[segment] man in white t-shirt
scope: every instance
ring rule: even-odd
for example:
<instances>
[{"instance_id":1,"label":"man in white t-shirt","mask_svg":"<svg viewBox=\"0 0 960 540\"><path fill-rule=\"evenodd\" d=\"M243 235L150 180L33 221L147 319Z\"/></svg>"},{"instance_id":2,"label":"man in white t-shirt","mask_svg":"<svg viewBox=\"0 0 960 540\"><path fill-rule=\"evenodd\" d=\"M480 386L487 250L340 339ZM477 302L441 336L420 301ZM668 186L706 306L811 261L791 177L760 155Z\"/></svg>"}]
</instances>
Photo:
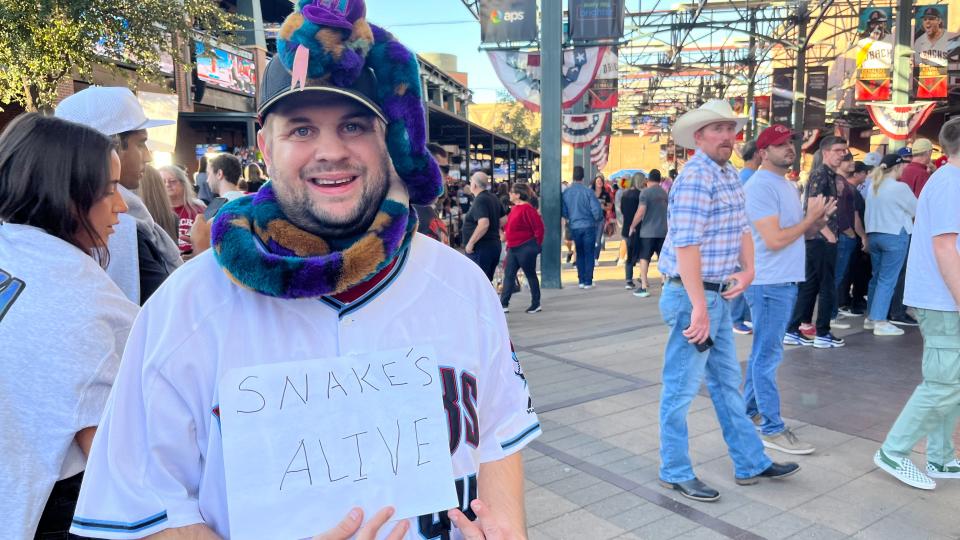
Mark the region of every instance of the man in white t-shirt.
<instances>
[{"instance_id":1,"label":"man in white t-shirt","mask_svg":"<svg viewBox=\"0 0 960 540\"><path fill-rule=\"evenodd\" d=\"M936 484L933 478L960 478L960 461L956 456L953 440L960 413L960 255L960 215L956 210L960 205L960 118L954 118L942 126L939 136L940 145L950 160L930 177L919 199L907 266L904 303L915 308L924 342L922 374L923 380L906 404L874 458L876 465L907 485L922 489L934 489ZM927 437L925 474L908 458L915 445L922 437Z\"/></svg>"},{"instance_id":2,"label":"man in white t-shirt","mask_svg":"<svg viewBox=\"0 0 960 540\"><path fill-rule=\"evenodd\" d=\"M805 234L818 232L826 223L826 217L836 209L836 200L827 201L820 195L809 197L806 216L795 187L785 176L794 162L796 155L793 142L797 134L785 126L776 124L765 129L757 138L755 150L760 157L760 168L751 177L745 188L746 210L754 240L756 277L744 294L754 318L753 330L754 336L744 383L744 397L747 415L760 427L763 445L768 448L795 455L805 455L816 451L814 446L801 440L785 425L780 413L780 397L776 379L777 371L783 355L783 337L797 298L797 283L805 281Z\"/></svg>"},{"instance_id":3,"label":"man in white t-shirt","mask_svg":"<svg viewBox=\"0 0 960 540\"><path fill-rule=\"evenodd\" d=\"M277 39L280 53L269 62L262 76L259 143L272 180L254 195L226 203L212 223L212 249L192 259L158 290L134 325L117 381L94 444L71 532L101 538L201 538L230 537L234 503L227 479L239 469L225 458L227 439L241 435L220 419L220 383L232 370L335 357L343 358L419 346L432 347L442 364L428 375L442 382L443 399L435 402L445 413L452 471L460 507L402 520L382 530L392 538L495 538L525 535L521 449L541 432L523 374L512 350L500 301L481 271L461 254L418 233L411 204L428 204L441 192L441 173L425 145L425 121L416 56L388 33L365 22L363 2L312 4L292 14ZM338 526L322 534L321 539L372 538L393 514L389 507L373 514L354 507ZM305 506L292 504L282 519L312 520ZM452 320L469 332L441 332ZM335 503L322 489L310 497ZM309 52L333 46L338 54ZM372 480L365 490L378 491L383 487ZM309 23L321 31L297 29ZM330 463L347 455L330 455ZM369 398L383 404L379 393Z\"/></svg>"}]
</instances>

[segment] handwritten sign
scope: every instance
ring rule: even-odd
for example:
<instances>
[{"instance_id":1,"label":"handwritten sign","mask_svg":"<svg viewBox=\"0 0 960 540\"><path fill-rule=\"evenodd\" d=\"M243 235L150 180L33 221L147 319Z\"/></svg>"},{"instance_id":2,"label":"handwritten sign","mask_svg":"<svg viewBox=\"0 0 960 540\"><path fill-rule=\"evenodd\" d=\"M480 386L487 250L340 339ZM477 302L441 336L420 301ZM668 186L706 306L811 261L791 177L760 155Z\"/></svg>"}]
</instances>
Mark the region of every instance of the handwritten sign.
<instances>
[{"instance_id":1,"label":"handwritten sign","mask_svg":"<svg viewBox=\"0 0 960 540\"><path fill-rule=\"evenodd\" d=\"M422 347L350 356L253 366L229 371L220 382L220 408L230 530L232 539L303 538L329 530L355 506L363 507L367 516L389 504L396 508L395 520L429 514L457 506L440 378L435 353L431 348Z\"/></svg>"}]
</instances>

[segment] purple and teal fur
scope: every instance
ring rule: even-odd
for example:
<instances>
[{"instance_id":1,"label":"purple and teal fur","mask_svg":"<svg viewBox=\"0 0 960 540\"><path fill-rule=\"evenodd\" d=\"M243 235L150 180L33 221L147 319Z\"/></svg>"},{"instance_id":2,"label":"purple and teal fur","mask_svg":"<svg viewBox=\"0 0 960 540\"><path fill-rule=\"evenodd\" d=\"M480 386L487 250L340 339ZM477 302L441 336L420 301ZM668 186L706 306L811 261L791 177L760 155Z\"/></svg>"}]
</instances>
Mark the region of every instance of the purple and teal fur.
<instances>
[{"instance_id":1,"label":"purple and teal fur","mask_svg":"<svg viewBox=\"0 0 960 540\"><path fill-rule=\"evenodd\" d=\"M239 198L224 206L213 221L211 232L211 243L218 262L233 280L247 288L269 296L281 298L312 298L339 293L368 279L388 265L400 252L408 247L417 229L416 213L397 201L384 199L379 212L390 217L388 225L376 235L381 242L387 257L376 263L375 270L364 276L344 276L344 257L351 257L350 248L304 257L296 255L296 246L282 246L273 237L262 238L271 223L275 227L295 227L283 213L270 183L266 183L255 195Z\"/></svg>"}]
</instances>

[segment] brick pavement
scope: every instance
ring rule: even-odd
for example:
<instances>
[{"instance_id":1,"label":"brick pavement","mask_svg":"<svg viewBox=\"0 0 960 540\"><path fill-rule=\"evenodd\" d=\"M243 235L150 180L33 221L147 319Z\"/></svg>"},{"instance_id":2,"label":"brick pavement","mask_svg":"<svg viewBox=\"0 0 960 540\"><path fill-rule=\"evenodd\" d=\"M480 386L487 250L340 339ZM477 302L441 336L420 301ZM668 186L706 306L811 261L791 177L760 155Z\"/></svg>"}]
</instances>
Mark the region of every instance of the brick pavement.
<instances>
[{"instance_id":1,"label":"brick pavement","mask_svg":"<svg viewBox=\"0 0 960 540\"><path fill-rule=\"evenodd\" d=\"M734 485L732 467L706 390L694 400L689 418L691 456L699 477L722 492L721 500L710 505L687 500L657 484L658 406L665 329L657 313L658 286L649 299L639 299L623 289L622 270L613 266L614 250L604 252L595 290L577 290L575 272L565 269L563 291L544 291L542 313L529 315L520 310L529 303L526 290L515 297L508 320L545 432L525 450L528 519L531 539L684 538L900 539L905 538L960 538L960 480L940 480L934 492L923 492L899 484L873 465L872 457L886 431L919 379L919 337L915 328L899 341L882 340L855 328L840 332L851 344L840 350L788 349L779 379L784 387L784 415L795 432L819 448L812 456L789 456L769 450L772 459L799 461L803 469L791 479L743 487ZM750 345L750 336L736 336L740 360L745 361ZM924 456L917 454L913 460L922 466Z\"/></svg>"}]
</instances>

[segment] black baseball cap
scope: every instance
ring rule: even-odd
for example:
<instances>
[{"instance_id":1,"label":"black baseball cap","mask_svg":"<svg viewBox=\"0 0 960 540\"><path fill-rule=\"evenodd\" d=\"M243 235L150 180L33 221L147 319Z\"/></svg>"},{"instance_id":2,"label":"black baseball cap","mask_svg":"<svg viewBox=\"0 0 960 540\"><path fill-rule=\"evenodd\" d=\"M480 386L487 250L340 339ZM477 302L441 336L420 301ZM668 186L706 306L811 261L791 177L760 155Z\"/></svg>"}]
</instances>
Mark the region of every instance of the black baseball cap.
<instances>
[{"instance_id":1,"label":"black baseball cap","mask_svg":"<svg viewBox=\"0 0 960 540\"><path fill-rule=\"evenodd\" d=\"M886 155L882 158L880 166L885 169L888 169L900 164L908 162L900 154L896 153L891 153Z\"/></svg>"},{"instance_id":2,"label":"black baseball cap","mask_svg":"<svg viewBox=\"0 0 960 540\"><path fill-rule=\"evenodd\" d=\"M942 19L940 11L933 7L928 7L923 11L922 18L933 17L938 19Z\"/></svg>"},{"instance_id":3,"label":"black baseball cap","mask_svg":"<svg viewBox=\"0 0 960 540\"><path fill-rule=\"evenodd\" d=\"M354 83L348 87L335 86L325 81L307 78L304 86L293 87L291 74L280 60L279 56L274 56L268 64L264 72L261 83L261 92L262 100L257 112L262 121L273 107L285 99L308 92L313 93L344 96L353 99L370 110L386 123L389 123L384 113L374 98L377 79L372 69L368 67L363 68L360 75Z\"/></svg>"},{"instance_id":4,"label":"black baseball cap","mask_svg":"<svg viewBox=\"0 0 960 540\"><path fill-rule=\"evenodd\" d=\"M855 161L854 173L859 173L863 172L868 173L874 168L867 165L862 161Z\"/></svg>"}]
</instances>

